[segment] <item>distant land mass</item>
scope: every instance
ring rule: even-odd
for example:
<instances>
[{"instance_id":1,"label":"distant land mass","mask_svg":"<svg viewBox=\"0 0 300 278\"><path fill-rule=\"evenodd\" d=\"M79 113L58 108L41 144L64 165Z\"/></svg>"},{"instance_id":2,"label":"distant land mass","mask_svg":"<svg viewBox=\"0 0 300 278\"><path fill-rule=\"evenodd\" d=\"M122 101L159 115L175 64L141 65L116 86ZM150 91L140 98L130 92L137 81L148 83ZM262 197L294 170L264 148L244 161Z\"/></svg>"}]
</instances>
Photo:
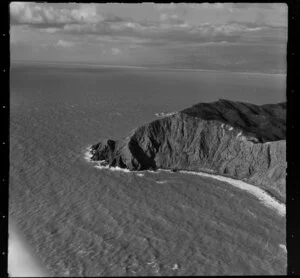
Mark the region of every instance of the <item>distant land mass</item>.
<instances>
[{"instance_id":1,"label":"distant land mass","mask_svg":"<svg viewBox=\"0 0 300 278\"><path fill-rule=\"evenodd\" d=\"M279 68L274 66L270 68L255 67L255 68L247 67L249 68L237 67L233 67L218 65L203 64L199 65L183 64L170 63L172 64L106 64L93 61L85 62L87 61L56 61L26 60L12 60L11 63L12 66L17 65L24 65L29 64L39 66L39 65L51 67L53 66L74 67L79 67L102 68L127 69L140 69L170 71L197 71L220 72L233 72L237 73L258 74L267 74L286 75L286 69L285 65Z\"/></svg>"},{"instance_id":2,"label":"distant land mass","mask_svg":"<svg viewBox=\"0 0 300 278\"><path fill-rule=\"evenodd\" d=\"M171 113L166 116L145 124L132 131L129 136L121 140L104 139L90 148L91 159L105 165L139 171L144 170L169 169L175 171L182 170L211 173L230 177L245 181L261 188L280 201L285 203L286 153L286 103L258 105L221 99L211 103L200 103L176 113Z\"/></svg>"}]
</instances>

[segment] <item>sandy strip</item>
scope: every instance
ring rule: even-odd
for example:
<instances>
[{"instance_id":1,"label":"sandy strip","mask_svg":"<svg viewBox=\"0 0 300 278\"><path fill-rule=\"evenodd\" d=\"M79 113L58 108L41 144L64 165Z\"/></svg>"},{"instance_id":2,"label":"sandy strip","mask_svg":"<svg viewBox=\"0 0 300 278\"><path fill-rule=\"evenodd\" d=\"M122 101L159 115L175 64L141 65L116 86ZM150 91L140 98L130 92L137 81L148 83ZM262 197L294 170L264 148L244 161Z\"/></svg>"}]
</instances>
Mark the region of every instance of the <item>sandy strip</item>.
<instances>
[{"instance_id":1,"label":"sandy strip","mask_svg":"<svg viewBox=\"0 0 300 278\"><path fill-rule=\"evenodd\" d=\"M8 258L8 272L11 277L49 277L49 273L48 275L39 264L32 254L24 240L17 229L15 225L10 218L9 223L9 235Z\"/></svg>"},{"instance_id":2,"label":"sandy strip","mask_svg":"<svg viewBox=\"0 0 300 278\"><path fill-rule=\"evenodd\" d=\"M182 171L179 172L182 173L197 175L211 178L228 183L232 185L237 188L241 189L248 192L258 198L262 204L272 209L277 212L280 216L285 216L286 214L286 208L285 204L279 202L262 189L256 186L247 183L243 181L238 180L227 177L198 172Z\"/></svg>"},{"instance_id":3,"label":"sandy strip","mask_svg":"<svg viewBox=\"0 0 300 278\"><path fill-rule=\"evenodd\" d=\"M178 173L190 174L215 179L220 181L225 182L235 187L248 192L257 198L258 198L261 203L266 206L277 212L281 216L286 216L286 208L285 204L279 202L262 189L256 186L247 183L243 181L231 178L218 175L205 173L201 172L185 171L178 171ZM90 151L89 153L90 148L88 148L84 155L86 161L94 164L96 168L101 169L108 169L114 171L120 171L128 173L137 172L139 171L131 171L127 169L123 169L118 167L113 168L113 167L98 165L102 162L99 163L91 161L91 156ZM173 173L171 170L167 170L159 169L158 171L163 171Z\"/></svg>"}]
</instances>

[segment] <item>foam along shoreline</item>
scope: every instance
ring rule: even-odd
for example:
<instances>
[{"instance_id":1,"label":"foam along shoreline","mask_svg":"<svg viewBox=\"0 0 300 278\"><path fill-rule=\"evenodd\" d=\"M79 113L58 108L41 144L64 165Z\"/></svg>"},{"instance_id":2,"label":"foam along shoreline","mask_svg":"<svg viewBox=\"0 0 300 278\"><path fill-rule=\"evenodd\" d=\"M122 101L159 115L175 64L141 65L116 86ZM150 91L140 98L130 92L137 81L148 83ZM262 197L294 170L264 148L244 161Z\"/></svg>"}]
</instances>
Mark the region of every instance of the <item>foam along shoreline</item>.
<instances>
[{"instance_id":1,"label":"foam along shoreline","mask_svg":"<svg viewBox=\"0 0 300 278\"><path fill-rule=\"evenodd\" d=\"M10 277L50 277L46 272L39 264L32 254L31 250L25 241L22 237L13 221L10 216L9 223L9 231L8 254L8 272Z\"/></svg>"},{"instance_id":2,"label":"foam along shoreline","mask_svg":"<svg viewBox=\"0 0 300 278\"><path fill-rule=\"evenodd\" d=\"M197 172L182 170L176 172L178 173L189 174L201 176L210 178L225 182L233 186L242 190L246 191L254 196L264 205L270 208L282 217L286 215L286 208L285 204L279 202L262 189L256 186L247 183L243 181L223 176L212 174L201 172ZM114 171L119 171L127 173L135 173L148 172L152 173L154 171L131 171L127 169L123 169L118 167L112 167L105 165L105 161L96 162L91 160L91 154L90 152L91 148L90 146L84 154L85 160L89 162L94 164L95 168L102 169L106 169ZM164 169L160 169L156 172L163 172L161 171L172 173L174 173L170 170Z\"/></svg>"},{"instance_id":3,"label":"foam along shoreline","mask_svg":"<svg viewBox=\"0 0 300 278\"><path fill-rule=\"evenodd\" d=\"M264 205L270 208L275 211L281 216L285 216L286 214L286 208L285 204L279 202L265 191L262 189L256 186L247 183L243 181L227 177L199 172L183 171L178 171L181 173L191 174L211 178L228 183L235 187L243 190L246 191L254 196Z\"/></svg>"}]
</instances>

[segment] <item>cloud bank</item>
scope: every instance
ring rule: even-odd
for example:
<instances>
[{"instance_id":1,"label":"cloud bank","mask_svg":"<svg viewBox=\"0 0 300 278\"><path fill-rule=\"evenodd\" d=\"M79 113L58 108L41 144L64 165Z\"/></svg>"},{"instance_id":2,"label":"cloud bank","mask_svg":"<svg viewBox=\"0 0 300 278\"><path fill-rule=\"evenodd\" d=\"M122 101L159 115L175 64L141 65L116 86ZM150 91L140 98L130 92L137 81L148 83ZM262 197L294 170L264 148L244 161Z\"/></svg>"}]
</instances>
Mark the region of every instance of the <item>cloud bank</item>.
<instances>
[{"instance_id":1,"label":"cloud bank","mask_svg":"<svg viewBox=\"0 0 300 278\"><path fill-rule=\"evenodd\" d=\"M56 45L60 47L67 48L73 47L75 44L74 42L67 41L63 40L59 40Z\"/></svg>"},{"instance_id":2,"label":"cloud bank","mask_svg":"<svg viewBox=\"0 0 300 278\"><path fill-rule=\"evenodd\" d=\"M83 35L92 35L96 37L105 36L140 38L149 41L161 43L176 42L193 43L220 42L224 41L231 42L241 42L245 41L254 43L276 41L280 43L286 43L286 28L282 27L268 25L261 22L251 24L232 21L225 24L216 24L209 22L196 25L188 22L183 17L186 12L186 7L174 4L163 4L156 6L161 13L158 21L151 20L138 21L131 19L125 19L117 16L101 13L99 7L95 4L84 4L72 9L58 9L51 6L32 3L14 2L10 4L11 22L12 25L24 25L30 28L35 28L45 32L52 33L70 34L78 36ZM227 4L192 4L194 8L222 9ZM236 4L235 9L241 9L240 5ZM250 8L245 3L242 8Z\"/></svg>"},{"instance_id":3,"label":"cloud bank","mask_svg":"<svg viewBox=\"0 0 300 278\"><path fill-rule=\"evenodd\" d=\"M66 3L62 4L23 2L11 2L10 7L10 21L11 57L16 60L75 61L87 61L107 64L124 65L151 65L167 67L192 68L245 70L269 72L284 72L287 36L287 7L282 4L217 3L189 4L184 3L158 4L151 3L130 5L126 4L86 4Z\"/></svg>"}]
</instances>

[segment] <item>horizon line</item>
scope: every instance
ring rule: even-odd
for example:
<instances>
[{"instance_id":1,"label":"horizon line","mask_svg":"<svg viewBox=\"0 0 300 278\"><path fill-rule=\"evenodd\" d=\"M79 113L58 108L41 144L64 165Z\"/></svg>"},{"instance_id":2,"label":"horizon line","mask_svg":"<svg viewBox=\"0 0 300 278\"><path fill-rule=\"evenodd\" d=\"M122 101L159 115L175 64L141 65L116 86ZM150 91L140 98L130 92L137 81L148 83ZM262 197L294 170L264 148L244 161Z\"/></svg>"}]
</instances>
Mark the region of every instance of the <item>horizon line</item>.
<instances>
[{"instance_id":1,"label":"horizon line","mask_svg":"<svg viewBox=\"0 0 300 278\"><path fill-rule=\"evenodd\" d=\"M20 63L43 64L65 65L69 64L86 66L90 65L92 66L118 68L129 68L150 69L154 69L174 71L195 71L218 72L235 73L248 74L253 74L276 75L281 75L283 76L287 74L285 70L285 72L276 72L272 73L272 72L249 71L228 70L220 69L221 70L216 69L190 68L179 68L163 67L155 65L137 66L139 65L122 65L106 64L102 64L98 62L86 61L53 61L39 60L41 61L35 60L10 60L11 65L12 64Z\"/></svg>"}]
</instances>

